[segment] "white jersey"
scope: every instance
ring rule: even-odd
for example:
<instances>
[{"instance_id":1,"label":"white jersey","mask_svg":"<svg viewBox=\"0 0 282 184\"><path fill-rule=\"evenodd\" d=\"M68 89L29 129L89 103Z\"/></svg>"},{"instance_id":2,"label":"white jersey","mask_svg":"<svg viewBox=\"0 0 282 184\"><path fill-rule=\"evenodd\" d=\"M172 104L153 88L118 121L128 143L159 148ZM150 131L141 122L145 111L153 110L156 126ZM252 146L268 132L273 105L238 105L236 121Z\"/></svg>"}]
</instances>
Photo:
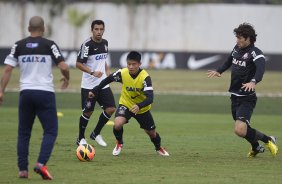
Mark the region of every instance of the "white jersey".
<instances>
[{"instance_id":1,"label":"white jersey","mask_svg":"<svg viewBox=\"0 0 282 184\"><path fill-rule=\"evenodd\" d=\"M14 67L16 67L18 64L20 68L20 91L25 90L38 90L49 91L54 92L53 76L52 71L52 64L53 60L56 64L64 60L58 47L53 41L40 37L28 37L15 43L11 50L11 52L5 59L4 63Z\"/></svg>"},{"instance_id":2,"label":"white jersey","mask_svg":"<svg viewBox=\"0 0 282 184\"><path fill-rule=\"evenodd\" d=\"M103 39L102 40L102 41L98 43L93 41L90 37L82 44L80 50L78 54L77 61L82 63L86 66L92 71L99 71L103 73L103 75L99 78L93 76L88 73L84 72L83 73L82 75L81 88L89 89L93 89L95 86L99 85L101 81L107 77L106 72L106 63L108 56L108 44L107 40ZM108 85L103 88L105 88L109 87L109 85Z\"/></svg>"}]
</instances>

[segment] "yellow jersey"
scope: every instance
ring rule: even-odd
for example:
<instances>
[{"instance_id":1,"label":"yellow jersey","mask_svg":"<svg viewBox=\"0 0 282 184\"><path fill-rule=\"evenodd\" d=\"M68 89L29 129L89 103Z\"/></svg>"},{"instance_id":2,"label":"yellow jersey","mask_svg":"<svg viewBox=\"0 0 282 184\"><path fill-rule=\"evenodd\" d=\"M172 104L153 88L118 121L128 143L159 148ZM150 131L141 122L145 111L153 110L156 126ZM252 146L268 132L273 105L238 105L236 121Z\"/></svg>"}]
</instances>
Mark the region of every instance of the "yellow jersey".
<instances>
[{"instance_id":1,"label":"yellow jersey","mask_svg":"<svg viewBox=\"0 0 282 184\"><path fill-rule=\"evenodd\" d=\"M144 88L144 80L150 75L144 70L142 70L135 79L130 76L128 68L123 68L122 70L121 68L122 88L121 96L119 100L119 104L121 104L129 108L129 109L134 105L139 103L145 100L147 98L146 97L143 90ZM142 108L141 108L137 114L141 114L151 109L151 104Z\"/></svg>"}]
</instances>

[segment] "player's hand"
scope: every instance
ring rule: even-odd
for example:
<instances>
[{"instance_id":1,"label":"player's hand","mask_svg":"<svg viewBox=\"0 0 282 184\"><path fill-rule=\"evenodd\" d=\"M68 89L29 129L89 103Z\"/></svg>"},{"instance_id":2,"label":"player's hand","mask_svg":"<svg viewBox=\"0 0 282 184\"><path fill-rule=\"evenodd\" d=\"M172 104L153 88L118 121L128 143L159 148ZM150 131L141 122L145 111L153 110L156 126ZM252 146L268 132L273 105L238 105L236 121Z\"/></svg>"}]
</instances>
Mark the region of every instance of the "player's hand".
<instances>
[{"instance_id":1,"label":"player's hand","mask_svg":"<svg viewBox=\"0 0 282 184\"><path fill-rule=\"evenodd\" d=\"M61 87L61 89L66 89L67 88L69 84L69 80L68 80L64 77L59 80L62 82Z\"/></svg>"},{"instance_id":2,"label":"player's hand","mask_svg":"<svg viewBox=\"0 0 282 184\"><path fill-rule=\"evenodd\" d=\"M0 94L0 105L1 105L3 101L3 97L4 95L1 91Z\"/></svg>"},{"instance_id":3,"label":"player's hand","mask_svg":"<svg viewBox=\"0 0 282 184\"><path fill-rule=\"evenodd\" d=\"M95 96L93 92L91 91L89 91L88 96L88 98L94 98Z\"/></svg>"},{"instance_id":4,"label":"player's hand","mask_svg":"<svg viewBox=\"0 0 282 184\"><path fill-rule=\"evenodd\" d=\"M100 78L103 74L103 72L99 71L94 71L92 75L95 77Z\"/></svg>"},{"instance_id":5,"label":"player's hand","mask_svg":"<svg viewBox=\"0 0 282 184\"><path fill-rule=\"evenodd\" d=\"M248 82L250 83L244 83L246 84L243 83L241 88L245 90L243 91L249 91L247 92L255 91L255 89L256 83L252 82Z\"/></svg>"},{"instance_id":6,"label":"player's hand","mask_svg":"<svg viewBox=\"0 0 282 184\"><path fill-rule=\"evenodd\" d=\"M137 114L138 113L140 109L138 105L135 104L135 105L130 108L130 112L135 113L133 114Z\"/></svg>"},{"instance_id":7,"label":"player's hand","mask_svg":"<svg viewBox=\"0 0 282 184\"><path fill-rule=\"evenodd\" d=\"M208 74L207 72L208 78L211 78L216 76L217 77L221 77L221 74L219 72L212 70L208 70Z\"/></svg>"}]
</instances>

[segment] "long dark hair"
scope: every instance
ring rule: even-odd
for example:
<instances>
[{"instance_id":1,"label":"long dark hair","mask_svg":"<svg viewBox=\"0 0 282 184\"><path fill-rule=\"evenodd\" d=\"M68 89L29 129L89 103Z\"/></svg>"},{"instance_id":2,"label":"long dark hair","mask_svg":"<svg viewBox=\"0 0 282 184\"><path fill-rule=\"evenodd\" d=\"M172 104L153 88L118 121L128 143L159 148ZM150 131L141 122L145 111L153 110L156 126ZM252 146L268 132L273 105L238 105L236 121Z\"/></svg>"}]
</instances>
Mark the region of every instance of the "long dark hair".
<instances>
[{"instance_id":1,"label":"long dark hair","mask_svg":"<svg viewBox=\"0 0 282 184\"><path fill-rule=\"evenodd\" d=\"M256 38L257 34L256 34L255 30L251 24L247 23L242 23L244 24L240 24L237 29L236 27L234 30L234 33L237 37L240 36L244 37L246 40L249 36L251 44L255 43L256 42Z\"/></svg>"}]
</instances>

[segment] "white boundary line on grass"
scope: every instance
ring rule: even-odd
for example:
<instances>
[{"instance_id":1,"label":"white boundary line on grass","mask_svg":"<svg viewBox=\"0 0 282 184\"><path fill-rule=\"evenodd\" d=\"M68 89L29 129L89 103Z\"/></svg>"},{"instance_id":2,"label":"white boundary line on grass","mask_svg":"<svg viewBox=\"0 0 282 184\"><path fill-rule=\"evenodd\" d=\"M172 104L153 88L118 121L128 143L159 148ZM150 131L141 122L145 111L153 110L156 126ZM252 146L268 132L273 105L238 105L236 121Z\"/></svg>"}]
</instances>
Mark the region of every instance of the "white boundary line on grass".
<instances>
[{"instance_id":1,"label":"white boundary line on grass","mask_svg":"<svg viewBox=\"0 0 282 184\"><path fill-rule=\"evenodd\" d=\"M191 91L166 91L156 92L155 90L155 94L164 95L182 95L199 96L230 96L230 93L226 92L209 92ZM257 96L262 97L282 97L282 93L257 93ZM61 92L70 93L76 93L80 92L80 89L68 89L66 90L56 89L56 92L61 93ZM7 88L6 91L11 92L17 92L20 90L17 88Z\"/></svg>"},{"instance_id":2,"label":"white boundary line on grass","mask_svg":"<svg viewBox=\"0 0 282 184\"><path fill-rule=\"evenodd\" d=\"M171 91L167 92L156 92L156 94L165 95L169 94L180 95L185 95L202 96L230 96L230 93L228 92L208 92L192 91L181 91L183 92L175 91ZM282 93L257 93L257 96L262 97L282 97Z\"/></svg>"}]
</instances>

